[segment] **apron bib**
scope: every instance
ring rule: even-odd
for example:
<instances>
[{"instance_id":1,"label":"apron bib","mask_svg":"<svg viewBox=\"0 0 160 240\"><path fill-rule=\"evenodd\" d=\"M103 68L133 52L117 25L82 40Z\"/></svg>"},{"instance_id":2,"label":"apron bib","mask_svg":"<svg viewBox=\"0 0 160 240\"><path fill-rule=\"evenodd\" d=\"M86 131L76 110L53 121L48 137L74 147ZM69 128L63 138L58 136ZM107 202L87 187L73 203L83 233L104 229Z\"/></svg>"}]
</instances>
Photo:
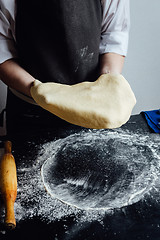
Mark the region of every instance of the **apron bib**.
<instances>
[{"instance_id":1,"label":"apron bib","mask_svg":"<svg viewBox=\"0 0 160 240\"><path fill-rule=\"evenodd\" d=\"M98 78L99 48L101 32L102 13L101 0L49 0L45 2L41 0L17 0L17 7L16 30L16 35L19 58L20 58L20 64L33 76L43 82L50 81L67 84L73 84L85 81L94 81Z\"/></svg>"},{"instance_id":2,"label":"apron bib","mask_svg":"<svg viewBox=\"0 0 160 240\"><path fill-rule=\"evenodd\" d=\"M16 39L20 65L34 77L45 83L49 81L65 84L74 84L85 81L94 81L98 78L99 62L99 48L101 32L102 11L101 2L100 0L50 0L46 1L38 0L17 0L16 34ZM53 128L54 126L66 124L62 120L38 106L34 106L20 99L10 92L8 92L7 109L7 129L8 133L15 131L25 131L29 134L36 129L45 128L45 126Z\"/></svg>"}]
</instances>

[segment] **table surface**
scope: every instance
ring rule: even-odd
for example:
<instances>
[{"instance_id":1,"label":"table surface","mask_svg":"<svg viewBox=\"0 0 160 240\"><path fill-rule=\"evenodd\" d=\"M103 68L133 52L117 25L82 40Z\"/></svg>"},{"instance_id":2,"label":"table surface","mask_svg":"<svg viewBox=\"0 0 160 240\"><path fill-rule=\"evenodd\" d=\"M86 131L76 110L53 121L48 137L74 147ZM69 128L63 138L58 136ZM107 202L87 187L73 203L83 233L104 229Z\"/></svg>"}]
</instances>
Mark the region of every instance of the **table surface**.
<instances>
[{"instance_id":1,"label":"table surface","mask_svg":"<svg viewBox=\"0 0 160 240\"><path fill-rule=\"evenodd\" d=\"M156 240L160 239L160 200L156 191L150 196L131 205L116 209L116 208L109 212L88 211L72 208L66 204L52 198L45 190L43 186L40 186L40 181L34 174L39 174L42 161L41 156L39 153L40 147L48 143L63 139L76 133L83 131L90 131L69 124L63 128L49 129L46 131L41 130L34 133L20 133L15 136L10 136L13 146L13 154L16 160L18 183L18 188L17 199L15 203L15 212L17 223L16 229L12 231L6 231L3 226L4 212L4 207L1 199L0 218L0 239L35 239L44 238L48 240L51 239L79 239L83 240L87 239L134 240ZM147 125L145 120L141 114L137 115L131 116L130 120L118 130L128 134L135 134L136 137L141 136L150 138L153 144L159 142L159 135L152 133ZM160 151L158 150L158 157L160 157Z\"/></svg>"}]
</instances>

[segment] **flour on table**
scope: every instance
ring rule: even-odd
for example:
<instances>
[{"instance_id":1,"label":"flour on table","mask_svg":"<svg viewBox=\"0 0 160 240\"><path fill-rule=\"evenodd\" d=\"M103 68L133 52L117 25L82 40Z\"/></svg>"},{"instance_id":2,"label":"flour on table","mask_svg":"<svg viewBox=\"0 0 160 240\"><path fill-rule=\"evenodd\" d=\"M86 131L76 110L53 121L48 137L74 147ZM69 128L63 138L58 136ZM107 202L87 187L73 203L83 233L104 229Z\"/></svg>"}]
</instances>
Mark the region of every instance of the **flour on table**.
<instances>
[{"instance_id":1,"label":"flour on table","mask_svg":"<svg viewBox=\"0 0 160 240\"><path fill-rule=\"evenodd\" d=\"M101 221L105 214L112 214L113 209L119 209L119 211L125 207L139 201L147 201L148 198L154 198L154 200L159 201L160 180L160 160L159 135L151 134L146 135L134 134L124 130L116 130L112 131L104 130L82 130L81 132L56 141L52 141L39 146L34 147L40 149L35 160L21 156L20 163L17 168L18 184L18 189L17 198L15 204L15 214L17 223L26 219L37 217L48 222L60 220L64 217L74 215L76 220L84 222L96 220ZM53 177L51 179L47 179L47 168L51 170L48 175ZM57 167L62 172L63 176L56 172ZM58 161L62 161L62 169ZM52 188L56 185L56 191ZM33 143L26 144L33 146ZM67 194L64 199L64 192ZM111 142L110 149L108 143ZM130 153L126 149L130 148ZM110 155L111 149L113 154ZM87 157L91 154L91 158ZM91 200L90 196L94 197Z\"/></svg>"},{"instance_id":2,"label":"flour on table","mask_svg":"<svg viewBox=\"0 0 160 240\"><path fill-rule=\"evenodd\" d=\"M70 205L76 206L78 208L87 210L90 209L102 209L106 210L110 209L119 208L132 204L142 199L145 193L149 192L157 179L157 158L155 157L151 146L146 145L139 139L136 140L131 136L113 132L107 133L103 130L98 132L89 132L72 135L53 144L53 148L54 150L49 159L43 164L42 171L42 176L45 187L52 197L54 197Z\"/></svg>"}]
</instances>

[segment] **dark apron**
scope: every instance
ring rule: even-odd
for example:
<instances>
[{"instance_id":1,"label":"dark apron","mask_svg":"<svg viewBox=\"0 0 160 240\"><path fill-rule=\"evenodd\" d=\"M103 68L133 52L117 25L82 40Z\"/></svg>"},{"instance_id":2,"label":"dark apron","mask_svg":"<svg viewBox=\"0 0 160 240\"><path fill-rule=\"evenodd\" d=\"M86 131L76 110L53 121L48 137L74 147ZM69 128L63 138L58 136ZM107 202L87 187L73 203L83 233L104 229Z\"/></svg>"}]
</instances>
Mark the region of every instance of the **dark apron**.
<instances>
[{"instance_id":1,"label":"dark apron","mask_svg":"<svg viewBox=\"0 0 160 240\"><path fill-rule=\"evenodd\" d=\"M101 32L102 11L100 0L50 0L46 1L38 0L17 0L16 36L19 59L20 65L34 77L45 83L49 81L65 84L73 84L85 81L94 81L97 79L99 70L99 48ZM37 106L33 106L19 99L9 92L7 104L7 129L10 131L21 125L21 128L32 127L34 120L32 119L36 119L36 126L39 127L42 123L47 125L50 118L52 127L59 119ZM11 116L15 115L15 122L11 121ZM49 117L43 123L44 115Z\"/></svg>"}]
</instances>

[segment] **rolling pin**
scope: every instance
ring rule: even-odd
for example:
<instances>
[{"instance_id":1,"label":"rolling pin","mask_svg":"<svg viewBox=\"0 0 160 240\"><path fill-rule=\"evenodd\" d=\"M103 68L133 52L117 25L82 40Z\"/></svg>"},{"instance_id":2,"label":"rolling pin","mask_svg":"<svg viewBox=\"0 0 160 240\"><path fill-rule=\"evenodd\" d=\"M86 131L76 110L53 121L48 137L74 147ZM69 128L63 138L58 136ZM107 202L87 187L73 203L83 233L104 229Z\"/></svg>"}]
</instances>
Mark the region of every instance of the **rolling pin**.
<instances>
[{"instance_id":1,"label":"rolling pin","mask_svg":"<svg viewBox=\"0 0 160 240\"><path fill-rule=\"evenodd\" d=\"M7 229L13 229L16 227L16 223L14 211L14 203L16 199L17 193L17 177L15 160L11 152L12 147L12 143L10 141L6 141L4 145L4 149L5 151L0 162L0 187L1 193L5 206L5 225Z\"/></svg>"}]
</instances>

